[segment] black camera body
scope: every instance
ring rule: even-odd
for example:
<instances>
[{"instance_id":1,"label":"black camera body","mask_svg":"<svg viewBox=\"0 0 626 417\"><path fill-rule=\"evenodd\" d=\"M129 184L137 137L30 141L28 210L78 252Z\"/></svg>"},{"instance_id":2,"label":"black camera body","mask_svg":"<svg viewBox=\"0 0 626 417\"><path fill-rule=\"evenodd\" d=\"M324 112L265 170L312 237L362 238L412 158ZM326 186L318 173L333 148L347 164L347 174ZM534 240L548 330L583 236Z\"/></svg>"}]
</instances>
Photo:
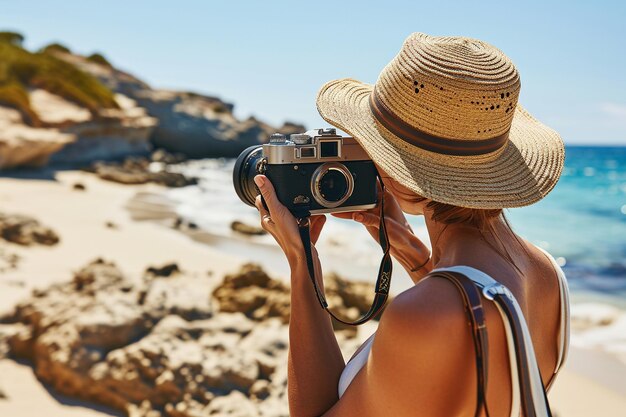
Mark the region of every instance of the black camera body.
<instances>
[{"instance_id":1,"label":"black camera body","mask_svg":"<svg viewBox=\"0 0 626 417\"><path fill-rule=\"evenodd\" d=\"M294 134L289 137L278 133L271 136L269 143L248 148L238 157L233 174L234 185L238 195L246 204L253 205L259 191L253 181L254 175L265 174L273 185L279 201L294 213L296 206L306 205L311 214L366 210L376 207L377 201L377 172L374 164L367 154L354 138L337 135L335 128L311 130L301 134Z\"/></svg>"}]
</instances>

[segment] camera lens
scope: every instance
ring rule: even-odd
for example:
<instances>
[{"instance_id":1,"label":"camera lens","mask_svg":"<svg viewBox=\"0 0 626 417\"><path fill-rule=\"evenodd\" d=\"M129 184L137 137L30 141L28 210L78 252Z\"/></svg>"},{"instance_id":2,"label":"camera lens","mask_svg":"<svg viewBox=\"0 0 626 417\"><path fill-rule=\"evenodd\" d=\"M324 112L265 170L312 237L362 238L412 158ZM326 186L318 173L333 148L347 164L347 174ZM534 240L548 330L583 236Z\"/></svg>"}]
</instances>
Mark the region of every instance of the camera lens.
<instances>
[{"instance_id":1,"label":"camera lens","mask_svg":"<svg viewBox=\"0 0 626 417\"><path fill-rule=\"evenodd\" d=\"M347 179L344 173L336 169L331 168L321 177L318 186L320 195L327 201L332 202L336 202L342 199L345 195L348 189Z\"/></svg>"},{"instance_id":2,"label":"camera lens","mask_svg":"<svg viewBox=\"0 0 626 417\"><path fill-rule=\"evenodd\" d=\"M247 148L240 154L236 161L233 171L233 183L237 194L242 201L250 206L254 206L255 200L258 194L258 190L254 182L254 176L258 174L257 166L261 161L263 154L261 145L256 145Z\"/></svg>"},{"instance_id":3,"label":"camera lens","mask_svg":"<svg viewBox=\"0 0 626 417\"><path fill-rule=\"evenodd\" d=\"M327 208L334 208L339 206L349 198L352 194L354 185L352 176L348 169L342 164L333 162L322 165L313 173L311 187L313 196L319 204Z\"/></svg>"}]
</instances>

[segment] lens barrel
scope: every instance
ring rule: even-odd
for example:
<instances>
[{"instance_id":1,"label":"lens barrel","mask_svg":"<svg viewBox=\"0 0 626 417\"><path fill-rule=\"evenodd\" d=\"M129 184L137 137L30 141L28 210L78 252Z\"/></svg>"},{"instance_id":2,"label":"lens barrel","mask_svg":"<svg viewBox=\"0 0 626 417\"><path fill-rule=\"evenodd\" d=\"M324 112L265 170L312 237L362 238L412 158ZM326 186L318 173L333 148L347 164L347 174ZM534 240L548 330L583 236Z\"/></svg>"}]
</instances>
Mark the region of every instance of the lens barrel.
<instances>
[{"instance_id":1,"label":"lens barrel","mask_svg":"<svg viewBox=\"0 0 626 417\"><path fill-rule=\"evenodd\" d=\"M257 165L263 156L262 145L256 145L247 148L240 154L236 161L233 171L233 183L236 193L243 202L254 207L256 197L259 193L254 181L254 176L258 174L257 169Z\"/></svg>"},{"instance_id":2,"label":"lens barrel","mask_svg":"<svg viewBox=\"0 0 626 417\"><path fill-rule=\"evenodd\" d=\"M311 192L314 198L322 207L329 208L334 208L338 207L342 204L352 195L354 188L354 179L347 167L343 164L336 162L327 162L318 167L312 175L311 186Z\"/></svg>"}]
</instances>

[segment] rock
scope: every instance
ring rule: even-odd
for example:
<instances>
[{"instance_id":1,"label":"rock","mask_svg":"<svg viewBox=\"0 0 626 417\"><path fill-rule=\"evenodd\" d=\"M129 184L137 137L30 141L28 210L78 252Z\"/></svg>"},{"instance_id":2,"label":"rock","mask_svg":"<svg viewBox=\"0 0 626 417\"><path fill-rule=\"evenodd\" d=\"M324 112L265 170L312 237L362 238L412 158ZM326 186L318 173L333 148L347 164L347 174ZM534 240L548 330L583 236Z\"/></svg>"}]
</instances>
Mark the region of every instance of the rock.
<instances>
[{"instance_id":1,"label":"rock","mask_svg":"<svg viewBox=\"0 0 626 417\"><path fill-rule=\"evenodd\" d=\"M176 164L181 163L186 161L187 159L184 155L180 153L176 153L172 154L163 149L156 149L151 155L151 162L157 162L167 164Z\"/></svg>"},{"instance_id":2,"label":"rock","mask_svg":"<svg viewBox=\"0 0 626 417\"><path fill-rule=\"evenodd\" d=\"M253 384L250 388L250 394L253 399L258 399L263 400L267 398L270 394L269 389L270 385L269 381L260 379L253 383Z\"/></svg>"},{"instance_id":3,"label":"rock","mask_svg":"<svg viewBox=\"0 0 626 417\"><path fill-rule=\"evenodd\" d=\"M138 106L135 101L121 94L116 94L115 97L120 109L101 109L97 117L78 123L66 124L60 128L61 132L74 135L77 139L60 150L51 157L51 163L72 164L87 164L97 160L118 160L130 155L148 155L151 149L150 137L159 120L148 115L144 109Z\"/></svg>"},{"instance_id":4,"label":"rock","mask_svg":"<svg viewBox=\"0 0 626 417\"><path fill-rule=\"evenodd\" d=\"M154 146L171 152L183 154L190 158L223 157L235 157L246 147L266 142L271 134L277 131L287 134L305 132L305 126L289 122L277 129L252 117L241 121L233 115L234 106L218 98L195 93L153 89L133 76L115 69L99 66L75 56L61 54L62 58L68 60L96 77L115 92L125 95L136 101L138 105L145 109L149 115L158 119L158 124L155 128L150 140Z\"/></svg>"},{"instance_id":5,"label":"rock","mask_svg":"<svg viewBox=\"0 0 626 417\"><path fill-rule=\"evenodd\" d=\"M196 158L222 156L234 156L251 144L258 144L261 131L251 124L242 123L232 115L232 106L216 98L189 93L158 90L135 91L134 97L141 106L147 109L148 113L159 120L159 127L153 132L152 141L155 146L173 152L180 152L191 158Z\"/></svg>"},{"instance_id":6,"label":"rock","mask_svg":"<svg viewBox=\"0 0 626 417\"><path fill-rule=\"evenodd\" d=\"M9 84L3 86L5 99L0 108L0 169L22 166L42 166L49 162L62 164L83 165L98 160L119 159L128 155L147 155L151 149L150 136L158 121L152 117L131 98L120 92L116 94L88 74L77 70L78 62L88 62L98 55L85 58L76 56L60 48L48 48L45 53L33 53L17 45L9 46L5 44L0 59L7 62ZM71 64L54 59L51 55L67 59ZM92 65L93 70L103 65Z\"/></svg>"},{"instance_id":7,"label":"rock","mask_svg":"<svg viewBox=\"0 0 626 417\"><path fill-rule=\"evenodd\" d=\"M8 75L11 82L5 87L7 99L0 106L0 168L4 169L22 166L42 166L49 162L74 165L91 163L95 160L118 159L128 155L147 155L151 149L150 136L158 121L152 117L131 98L120 92L116 94L92 77L63 62L52 60L51 55L68 59L74 67L80 62L89 62L89 58L79 57L58 48L48 49L46 53L32 53L16 45L12 47L4 45L2 60L8 62ZM100 66L92 65L92 70ZM18 55L22 61L16 61Z\"/></svg>"},{"instance_id":8,"label":"rock","mask_svg":"<svg viewBox=\"0 0 626 417\"><path fill-rule=\"evenodd\" d=\"M26 334L30 335L30 329L26 326L20 323L15 323L13 324L0 324L0 360L8 358L10 353L12 349L10 343L10 339L15 338L16 336L21 334L22 336ZM22 337L22 339L29 337L27 335L26 337Z\"/></svg>"},{"instance_id":9,"label":"rock","mask_svg":"<svg viewBox=\"0 0 626 417\"><path fill-rule=\"evenodd\" d=\"M8 249L4 247L0 247L0 273L10 271L16 269L20 260L20 256L7 250Z\"/></svg>"},{"instance_id":10,"label":"rock","mask_svg":"<svg viewBox=\"0 0 626 417\"><path fill-rule=\"evenodd\" d=\"M76 182L78 183L74 183L72 187L75 190L80 191L84 191L86 190L86 186L82 183Z\"/></svg>"},{"instance_id":11,"label":"rock","mask_svg":"<svg viewBox=\"0 0 626 417\"><path fill-rule=\"evenodd\" d=\"M236 157L247 147L267 142L271 134L281 130L264 123L252 117L242 121L236 119L232 113L222 109L233 107L216 98L196 95L190 96L186 93L158 92L143 93L137 97L138 102L147 109L149 113L159 119L159 126L155 131L152 140L155 145L176 152L180 152L191 158L226 157ZM294 133L295 128L291 124L284 129L286 134ZM306 128L302 126L297 132L304 132Z\"/></svg>"},{"instance_id":12,"label":"rock","mask_svg":"<svg viewBox=\"0 0 626 417\"><path fill-rule=\"evenodd\" d=\"M249 225L240 221L233 221L230 226L233 231L246 235L263 235L267 233L262 227Z\"/></svg>"},{"instance_id":13,"label":"rock","mask_svg":"<svg viewBox=\"0 0 626 417\"><path fill-rule=\"evenodd\" d=\"M49 246L54 245L59 242L60 238L53 230L41 224L35 219L29 216L17 215L12 215L0 213L0 235L4 240L26 246L34 244L39 244Z\"/></svg>"},{"instance_id":14,"label":"rock","mask_svg":"<svg viewBox=\"0 0 626 417\"><path fill-rule=\"evenodd\" d=\"M241 393L236 391L233 391L227 396L217 398L211 402L207 410L207 415L240 417L259 417L260 415L253 403Z\"/></svg>"},{"instance_id":15,"label":"rock","mask_svg":"<svg viewBox=\"0 0 626 417\"><path fill-rule=\"evenodd\" d=\"M93 165L94 170L96 175L103 179L124 184L142 184L150 182L151 179L147 160L142 158L130 158L125 160L122 164L118 163L110 163L98 162Z\"/></svg>"},{"instance_id":16,"label":"rock","mask_svg":"<svg viewBox=\"0 0 626 417\"><path fill-rule=\"evenodd\" d=\"M8 339L12 355L29 359L33 362L37 376L61 393L100 402L119 409L126 410L129 402L138 403L146 398L145 392L148 388L133 385L135 380L132 376L141 374L143 378L152 377L154 382L159 374L151 367L142 367L155 353L150 350L153 345L149 343L171 336L175 339L179 336L190 341L204 330L196 326L187 327L184 320L177 316L171 316L179 320L175 326L161 319L181 310L181 314L190 311L189 298L185 297L185 310L176 305L165 287L155 288L152 280L136 282L127 279L115 265L98 259L77 272L70 283L54 285L34 295L32 299L20 304L12 315L4 320L27 325L23 331L13 333ZM192 283L188 282L180 286L187 288L187 295L195 292L203 295L204 307L207 303L210 290L199 291L200 278ZM124 366L128 373L116 373L111 369L117 369L116 358L125 356L127 347L133 355ZM194 343L181 341L180 349L172 351L183 362L189 359L184 352ZM145 360L139 362L134 352L138 347L134 344L146 339ZM154 300L158 291L161 295L162 304L157 306ZM222 331L219 323L212 323L206 327ZM160 321L160 328L148 337L155 324ZM99 372L107 375L103 382L98 379ZM165 341L166 345L156 345L155 349L164 349L169 342ZM154 396L163 394L151 387ZM173 356L167 360L177 359Z\"/></svg>"},{"instance_id":17,"label":"rock","mask_svg":"<svg viewBox=\"0 0 626 417\"><path fill-rule=\"evenodd\" d=\"M0 353L9 350L12 357L29 359L33 364L37 377L58 393L100 403L123 411L130 416L155 416L182 417L206 415L233 415L275 417L289 415L286 393L287 385L288 325L289 290L286 285L270 277L257 265L247 264L238 273L227 276L215 291L208 278L185 275L175 263L149 268L145 276L132 279L123 274L114 264L99 259L78 270L71 281L37 291L10 314L0 319ZM349 283L341 282L337 294L351 294ZM220 302L220 312L214 309L210 300L212 292ZM346 343L346 332L339 337L340 346L354 347L354 343ZM264 305L256 304L256 298L264 299Z\"/></svg>"},{"instance_id":18,"label":"rock","mask_svg":"<svg viewBox=\"0 0 626 417\"><path fill-rule=\"evenodd\" d=\"M114 229L114 230L119 228L117 224L111 221L107 221L106 223L105 221L105 227L109 229Z\"/></svg>"},{"instance_id":19,"label":"rock","mask_svg":"<svg viewBox=\"0 0 626 417\"><path fill-rule=\"evenodd\" d=\"M122 163L111 162L107 163L101 162L95 163L93 167L94 171L100 178L124 184L143 184L151 182L163 185L169 187L182 187L197 184L197 179L187 177L183 174L175 172L168 171L164 168L155 172L151 170L151 166L148 160L143 158L128 158Z\"/></svg>"},{"instance_id":20,"label":"rock","mask_svg":"<svg viewBox=\"0 0 626 417\"><path fill-rule=\"evenodd\" d=\"M178 272L179 274L180 270L177 263L170 263L164 265L160 267L148 267L146 271L147 273L155 276L164 277L168 277Z\"/></svg>"},{"instance_id":21,"label":"rock","mask_svg":"<svg viewBox=\"0 0 626 417\"><path fill-rule=\"evenodd\" d=\"M212 316L212 307L210 297L212 286L206 279L173 272L169 277L147 274L143 281L139 296L139 302L143 307L147 315L157 319L169 314L175 314L189 320L205 319Z\"/></svg>"},{"instance_id":22,"label":"rock","mask_svg":"<svg viewBox=\"0 0 626 417\"><path fill-rule=\"evenodd\" d=\"M330 296L335 296L339 298L346 309L356 308L359 315L365 314L370 308L374 295L374 285L368 282L347 280L334 273L326 274L324 279L325 291Z\"/></svg>"},{"instance_id":23,"label":"rock","mask_svg":"<svg viewBox=\"0 0 626 417\"><path fill-rule=\"evenodd\" d=\"M76 140L74 135L61 132L54 128L34 128L23 123L21 114L16 110L0 106L0 170L9 169L23 166L32 167L40 167L46 165L51 155L58 151L66 145Z\"/></svg>"},{"instance_id":24,"label":"rock","mask_svg":"<svg viewBox=\"0 0 626 417\"><path fill-rule=\"evenodd\" d=\"M255 320L263 320L269 317L279 317L283 323L289 323L290 307L290 289L280 281L270 278L257 264L246 264L237 273L226 276L222 284L216 287L213 294L219 304L220 311L229 312L240 312ZM324 278L325 294L334 314L345 321L354 321L369 310L374 294L374 285L370 283L347 281L335 274L330 273ZM333 320L333 327L337 330L345 330L350 337L356 335L356 328Z\"/></svg>"},{"instance_id":25,"label":"rock","mask_svg":"<svg viewBox=\"0 0 626 417\"><path fill-rule=\"evenodd\" d=\"M226 276L223 283L216 288L213 295L219 303L220 311L229 312L242 312L248 317L261 320L271 317L279 317L284 323L288 323L289 317L290 293L289 288L279 281L271 278L256 264L245 264L238 273Z\"/></svg>"},{"instance_id":26,"label":"rock","mask_svg":"<svg viewBox=\"0 0 626 417\"><path fill-rule=\"evenodd\" d=\"M42 89L34 89L29 92L29 96L31 108L38 114L40 120L46 124L59 126L74 123L86 122L92 119L92 115L88 109L79 106L59 96Z\"/></svg>"},{"instance_id":27,"label":"rock","mask_svg":"<svg viewBox=\"0 0 626 417\"><path fill-rule=\"evenodd\" d=\"M277 131L286 134L305 132L305 127L289 121L277 129L252 117L241 121L233 115L233 105L218 98L194 93L151 89L149 85L128 73L115 68L98 54L87 57L74 54L61 48L50 48L44 53L56 57L95 77L105 87L115 94L107 109L82 101L82 106L33 84L24 86L24 94L28 95L28 113L25 122L19 111L0 105L0 170L23 166L42 166L48 163L83 166L98 161L120 160L128 156L148 156L154 146L174 153L173 158L155 155L153 161L172 163L182 155L193 158L237 156L246 147L266 142L271 134ZM37 127L29 126L31 120L36 120ZM167 177L166 181L171 182L173 177Z\"/></svg>"}]
</instances>

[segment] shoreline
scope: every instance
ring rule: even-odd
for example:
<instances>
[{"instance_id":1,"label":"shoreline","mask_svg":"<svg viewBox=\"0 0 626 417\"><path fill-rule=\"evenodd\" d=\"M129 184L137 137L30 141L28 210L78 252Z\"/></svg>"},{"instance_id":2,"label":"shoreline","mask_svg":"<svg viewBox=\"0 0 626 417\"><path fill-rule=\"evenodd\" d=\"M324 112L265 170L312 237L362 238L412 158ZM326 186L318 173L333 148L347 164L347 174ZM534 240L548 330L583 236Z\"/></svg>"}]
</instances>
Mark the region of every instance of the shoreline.
<instances>
[{"instance_id":1,"label":"shoreline","mask_svg":"<svg viewBox=\"0 0 626 417\"><path fill-rule=\"evenodd\" d=\"M35 289L45 288L53 283L68 281L77 269L96 258L114 261L128 276L140 276L147 267L175 262L189 275L215 280L235 270L244 262L257 261L275 278L288 279L288 267L278 248L241 239L229 239L196 230L180 231L167 224L173 220L171 214L153 213L153 220L135 221L126 207L138 192L159 195L165 192L165 188L152 184L132 186L103 181L92 174L70 170L56 172L52 179L0 177L0 203L4 212L31 215L59 233L61 240L58 245L50 247L25 247L2 243L1 249L19 256L17 267L0 275L0 311L8 311ZM596 415L611 416L626 408L626 389L623 384L626 365L593 344L584 350L573 345L563 374L559 376L550 394L554 410L562 417L588 416L593 409ZM27 416L34 398L41 399L40 414L45 412L43 406L54 407L55 416L110 416L110 413L95 406L71 399L69 405L42 386L23 364L4 358L0 363L0 390L5 392L7 399L0 399L0 415ZM368 278L376 272L369 268L342 270L334 266L344 264L336 254L322 254L325 271L334 271L348 278ZM394 294L411 285L408 277L402 278L399 264L394 270ZM360 331L359 340L373 330L369 327ZM77 182L86 186L84 191L72 189ZM591 328L603 329L602 325Z\"/></svg>"}]
</instances>

